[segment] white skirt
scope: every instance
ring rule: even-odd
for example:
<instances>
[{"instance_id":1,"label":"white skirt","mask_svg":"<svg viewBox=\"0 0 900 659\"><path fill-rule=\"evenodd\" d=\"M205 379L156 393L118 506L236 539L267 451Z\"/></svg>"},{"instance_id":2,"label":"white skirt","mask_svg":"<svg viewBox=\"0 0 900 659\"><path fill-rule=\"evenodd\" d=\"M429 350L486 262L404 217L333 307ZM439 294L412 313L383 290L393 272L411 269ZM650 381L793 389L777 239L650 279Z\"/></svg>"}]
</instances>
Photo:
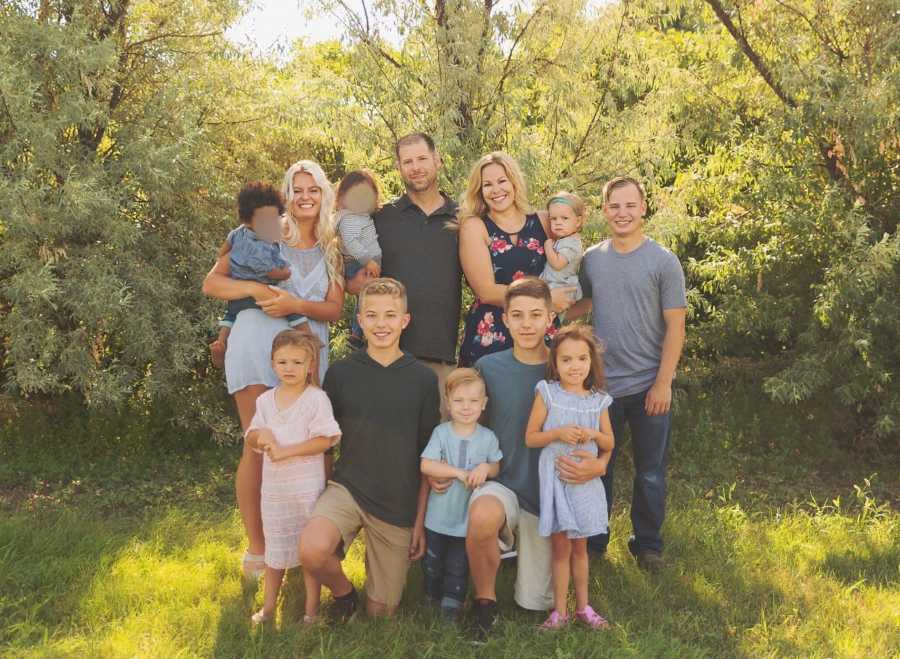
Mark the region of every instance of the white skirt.
<instances>
[{"instance_id":1,"label":"white skirt","mask_svg":"<svg viewBox=\"0 0 900 659\"><path fill-rule=\"evenodd\" d=\"M251 385L262 384L270 388L279 384L271 365L271 346L276 335L281 331L289 328L286 318L272 318L259 309L248 309L239 313L229 336L225 360L225 371L228 393L232 394ZM319 376L321 382L328 364L327 324L317 321L309 320L310 328L324 344L319 356Z\"/></svg>"}]
</instances>

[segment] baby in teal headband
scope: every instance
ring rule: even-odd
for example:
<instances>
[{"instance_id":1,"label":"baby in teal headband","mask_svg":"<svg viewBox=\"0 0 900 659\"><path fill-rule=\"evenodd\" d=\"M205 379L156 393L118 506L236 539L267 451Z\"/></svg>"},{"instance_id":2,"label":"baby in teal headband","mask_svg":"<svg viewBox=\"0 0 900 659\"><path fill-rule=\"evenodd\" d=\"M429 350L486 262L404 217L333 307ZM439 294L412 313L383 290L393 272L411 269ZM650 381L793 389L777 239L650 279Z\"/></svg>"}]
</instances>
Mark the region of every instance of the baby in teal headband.
<instances>
[{"instance_id":1,"label":"baby in teal headband","mask_svg":"<svg viewBox=\"0 0 900 659\"><path fill-rule=\"evenodd\" d=\"M582 199L573 193L561 191L554 194L548 202L549 226L552 237L545 242L545 252L547 263L540 277L552 288L575 287L574 300L580 299L583 294L577 277L584 251L580 234L585 214L585 205Z\"/></svg>"}]
</instances>

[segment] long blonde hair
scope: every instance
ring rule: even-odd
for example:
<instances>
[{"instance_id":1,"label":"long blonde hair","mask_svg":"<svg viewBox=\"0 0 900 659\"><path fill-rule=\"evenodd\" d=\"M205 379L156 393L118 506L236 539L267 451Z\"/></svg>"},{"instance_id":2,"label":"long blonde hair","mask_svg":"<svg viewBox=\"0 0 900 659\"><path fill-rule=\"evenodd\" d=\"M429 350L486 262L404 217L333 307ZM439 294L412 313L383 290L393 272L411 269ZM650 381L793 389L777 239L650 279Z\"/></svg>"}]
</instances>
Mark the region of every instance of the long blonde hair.
<instances>
[{"instance_id":1,"label":"long blonde hair","mask_svg":"<svg viewBox=\"0 0 900 659\"><path fill-rule=\"evenodd\" d=\"M325 259L329 282L344 286L343 263L333 217L335 198L334 189L320 166L315 162L308 160L300 160L289 167L284 176L282 190L286 205L284 229L284 238L287 245L297 247L300 241L300 228L291 214L293 195L293 178L298 173L306 173L312 176L322 195L318 220L315 229L315 237Z\"/></svg>"},{"instance_id":2,"label":"long blonde hair","mask_svg":"<svg viewBox=\"0 0 900 659\"><path fill-rule=\"evenodd\" d=\"M458 215L459 224L472 217L483 218L487 215L488 207L482 195L482 172L485 167L492 164L499 165L504 171L514 188L514 205L521 213L526 214L531 211L527 195L527 187L519 165L511 156L501 151L495 151L484 155L475 162L470 171L467 184L467 188L460 201Z\"/></svg>"}]
</instances>

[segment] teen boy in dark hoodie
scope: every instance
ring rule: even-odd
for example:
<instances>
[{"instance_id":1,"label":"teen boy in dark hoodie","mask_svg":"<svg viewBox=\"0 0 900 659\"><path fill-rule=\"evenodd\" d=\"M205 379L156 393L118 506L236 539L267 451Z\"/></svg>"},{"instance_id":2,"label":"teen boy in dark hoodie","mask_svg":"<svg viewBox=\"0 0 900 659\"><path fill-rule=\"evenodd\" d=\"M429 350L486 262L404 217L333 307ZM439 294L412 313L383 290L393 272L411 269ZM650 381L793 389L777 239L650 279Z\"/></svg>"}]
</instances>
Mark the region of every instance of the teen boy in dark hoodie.
<instances>
[{"instance_id":1,"label":"teen boy in dark hoodie","mask_svg":"<svg viewBox=\"0 0 900 659\"><path fill-rule=\"evenodd\" d=\"M419 559L425 552L424 523L428 486L420 477L419 457L440 417L440 397L436 374L399 348L400 335L409 322L405 287L397 280L380 277L367 283L360 292L358 318L367 342L366 351L357 351L330 366L323 383L343 432L341 452L333 478L317 502L301 540L300 557L305 569L333 591L336 615L346 619L357 609L357 593L341 568L341 559L360 529L366 530L367 611L370 616L393 615L400 601L410 560Z\"/></svg>"}]
</instances>

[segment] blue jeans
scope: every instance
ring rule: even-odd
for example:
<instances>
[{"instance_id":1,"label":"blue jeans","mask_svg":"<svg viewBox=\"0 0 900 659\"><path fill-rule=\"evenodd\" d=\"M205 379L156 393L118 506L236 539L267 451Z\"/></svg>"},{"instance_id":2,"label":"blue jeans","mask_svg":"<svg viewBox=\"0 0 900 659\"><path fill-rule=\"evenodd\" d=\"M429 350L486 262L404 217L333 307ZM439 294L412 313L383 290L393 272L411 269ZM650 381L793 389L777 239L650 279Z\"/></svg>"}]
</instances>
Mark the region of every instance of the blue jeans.
<instances>
[{"instance_id":1,"label":"blue jeans","mask_svg":"<svg viewBox=\"0 0 900 659\"><path fill-rule=\"evenodd\" d=\"M666 475L667 457L670 440L672 412L656 416L648 416L645 410L646 391L615 399L609 410L610 419L616 443L606 474L602 479L606 495L608 511L610 515L613 502L613 487L614 467L624 433L626 422L630 429L632 452L635 469L631 510L633 536L627 545L633 555L646 551L662 552L663 544L661 530L665 514L666 496ZM609 533L592 536L588 542L589 549L598 553L605 553L609 540Z\"/></svg>"},{"instance_id":2,"label":"blue jeans","mask_svg":"<svg viewBox=\"0 0 900 659\"><path fill-rule=\"evenodd\" d=\"M428 598L439 603L442 608L458 609L463 605L466 595L468 576L468 564L465 543L465 538L445 535L425 528L426 552L422 560L425 593Z\"/></svg>"}]
</instances>

